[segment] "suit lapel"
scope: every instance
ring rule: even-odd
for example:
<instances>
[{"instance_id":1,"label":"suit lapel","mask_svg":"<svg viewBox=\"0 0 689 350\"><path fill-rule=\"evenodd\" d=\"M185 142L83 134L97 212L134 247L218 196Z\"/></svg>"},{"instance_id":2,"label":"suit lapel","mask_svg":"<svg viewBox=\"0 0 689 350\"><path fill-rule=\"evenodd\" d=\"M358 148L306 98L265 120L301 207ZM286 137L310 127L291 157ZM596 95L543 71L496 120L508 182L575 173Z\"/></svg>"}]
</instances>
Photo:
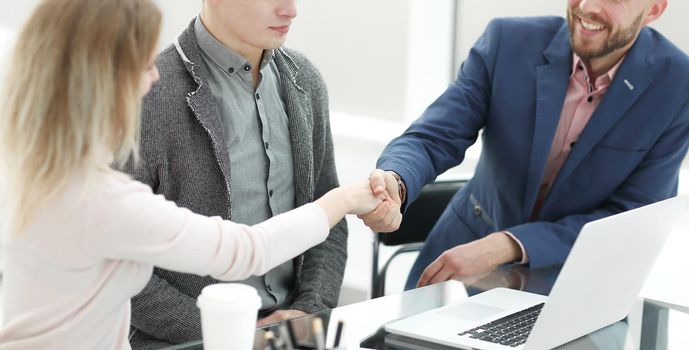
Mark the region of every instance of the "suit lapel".
<instances>
[{"instance_id":1,"label":"suit lapel","mask_svg":"<svg viewBox=\"0 0 689 350\"><path fill-rule=\"evenodd\" d=\"M188 28L182 33L174 43L183 63L197 85L196 90L187 92L187 103L195 117L208 134L211 140L212 147L226 184L229 206L231 211L232 203L230 189L230 185L231 181L229 151L227 145L227 138L224 132L221 122L219 109L207 83L207 78L208 74L205 69L200 54L194 31L194 21L192 21Z\"/></svg>"},{"instance_id":2,"label":"suit lapel","mask_svg":"<svg viewBox=\"0 0 689 350\"><path fill-rule=\"evenodd\" d=\"M531 155L528 172L522 217L528 218L532 211L543 176L546 163L561 113L571 68L571 52L568 38L567 25L565 24L556 35L544 53L547 63L536 68L536 106Z\"/></svg>"},{"instance_id":3,"label":"suit lapel","mask_svg":"<svg viewBox=\"0 0 689 350\"><path fill-rule=\"evenodd\" d=\"M276 49L274 60L280 74L281 85L284 91L286 111L287 113L293 157L294 168L295 200L297 206L313 201L314 175L313 152L314 148L313 141L313 120L309 96L299 83L299 68L283 49ZM323 144L317 147L324 147Z\"/></svg>"},{"instance_id":4,"label":"suit lapel","mask_svg":"<svg viewBox=\"0 0 689 350\"><path fill-rule=\"evenodd\" d=\"M646 57L648 41L643 30L637 41L627 55L615 76L613 81L598 107L594 112L562 167L553 186L554 190L566 179L607 133L623 116L648 87L652 80L646 68Z\"/></svg>"}]
</instances>

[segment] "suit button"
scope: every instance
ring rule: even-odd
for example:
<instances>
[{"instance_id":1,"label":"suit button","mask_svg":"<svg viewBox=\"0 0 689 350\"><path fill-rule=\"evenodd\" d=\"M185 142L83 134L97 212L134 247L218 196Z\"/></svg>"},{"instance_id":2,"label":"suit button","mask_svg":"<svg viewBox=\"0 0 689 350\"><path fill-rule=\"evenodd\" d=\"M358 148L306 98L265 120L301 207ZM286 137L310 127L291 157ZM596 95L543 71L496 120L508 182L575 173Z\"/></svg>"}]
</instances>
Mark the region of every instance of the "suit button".
<instances>
[{"instance_id":1,"label":"suit button","mask_svg":"<svg viewBox=\"0 0 689 350\"><path fill-rule=\"evenodd\" d=\"M474 207L474 215L476 216L480 216L482 212L481 208L477 206L478 207Z\"/></svg>"}]
</instances>

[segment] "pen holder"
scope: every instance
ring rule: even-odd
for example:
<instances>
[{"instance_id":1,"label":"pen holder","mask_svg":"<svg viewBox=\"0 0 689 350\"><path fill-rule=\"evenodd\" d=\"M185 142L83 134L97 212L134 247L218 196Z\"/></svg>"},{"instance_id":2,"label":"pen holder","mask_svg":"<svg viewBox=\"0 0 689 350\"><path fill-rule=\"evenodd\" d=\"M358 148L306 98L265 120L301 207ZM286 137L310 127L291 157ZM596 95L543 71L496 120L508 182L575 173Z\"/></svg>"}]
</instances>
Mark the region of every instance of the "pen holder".
<instances>
[{"instance_id":1,"label":"pen holder","mask_svg":"<svg viewBox=\"0 0 689 350\"><path fill-rule=\"evenodd\" d=\"M271 350L315 350L340 349L340 340L344 324L341 320L338 323L332 348L326 348L326 330L323 325L327 323L319 316L311 316L311 317L289 320L283 322L266 330L263 337L263 343L257 347L258 349Z\"/></svg>"}]
</instances>

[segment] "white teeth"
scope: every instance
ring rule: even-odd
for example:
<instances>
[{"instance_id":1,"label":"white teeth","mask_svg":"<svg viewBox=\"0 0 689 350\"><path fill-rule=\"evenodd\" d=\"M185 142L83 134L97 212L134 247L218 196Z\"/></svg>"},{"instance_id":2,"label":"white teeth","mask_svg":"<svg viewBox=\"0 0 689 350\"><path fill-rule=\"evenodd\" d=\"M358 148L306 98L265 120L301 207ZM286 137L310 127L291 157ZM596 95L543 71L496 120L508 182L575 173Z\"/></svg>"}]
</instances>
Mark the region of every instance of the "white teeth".
<instances>
[{"instance_id":1,"label":"white teeth","mask_svg":"<svg viewBox=\"0 0 689 350\"><path fill-rule=\"evenodd\" d=\"M596 24L589 22L585 21L582 19L580 19L580 21L583 27L588 30L593 31L598 31L606 28L605 26Z\"/></svg>"}]
</instances>

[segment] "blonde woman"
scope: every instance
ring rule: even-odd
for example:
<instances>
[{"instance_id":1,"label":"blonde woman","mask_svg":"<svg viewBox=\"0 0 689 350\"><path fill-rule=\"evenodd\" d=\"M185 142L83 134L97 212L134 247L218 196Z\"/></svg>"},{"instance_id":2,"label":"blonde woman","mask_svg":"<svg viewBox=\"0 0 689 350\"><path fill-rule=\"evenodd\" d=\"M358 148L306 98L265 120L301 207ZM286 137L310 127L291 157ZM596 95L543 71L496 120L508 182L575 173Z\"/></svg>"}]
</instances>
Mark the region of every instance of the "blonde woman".
<instances>
[{"instance_id":1,"label":"blonde woman","mask_svg":"<svg viewBox=\"0 0 689 350\"><path fill-rule=\"evenodd\" d=\"M367 181L332 190L315 202L251 227L195 214L151 193L149 188L112 169L111 164L125 161L136 154L139 106L141 97L159 77L153 62L161 20L160 12L150 0L45 0L37 8L19 35L9 73L0 116L1 170L4 177L8 216L4 246L5 266L3 307L4 324L0 330L0 349L39 348L128 349L129 299L146 285L154 265L173 270L211 276L224 280L243 279L252 274L261 274L324 240L330 228L346 214L362 214L372 210L388 197L374 198Z\"/></svg>"}]
</instances>

